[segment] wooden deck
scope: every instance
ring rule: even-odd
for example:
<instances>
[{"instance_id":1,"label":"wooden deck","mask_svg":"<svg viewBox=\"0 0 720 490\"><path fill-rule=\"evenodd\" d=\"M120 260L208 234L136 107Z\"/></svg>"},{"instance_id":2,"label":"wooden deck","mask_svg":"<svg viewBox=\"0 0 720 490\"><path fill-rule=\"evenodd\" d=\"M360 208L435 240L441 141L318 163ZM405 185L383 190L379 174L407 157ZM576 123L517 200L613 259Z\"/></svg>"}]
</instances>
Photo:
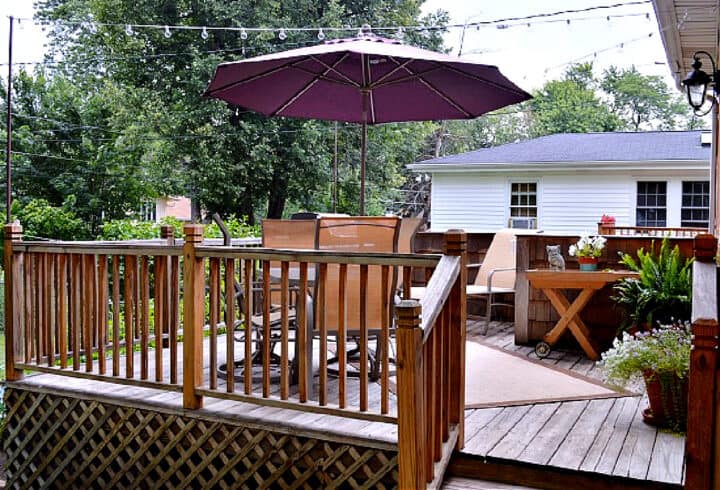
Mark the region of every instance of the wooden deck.
<instances>
[{"instance_id":1,"label":"wooden deck","mask_svg":"<svg viewBox=\"0 0 720 490\"><path fill-rule=\"evenodd\" d=\"M635 481L682 484L684 471L684 437L657 430L644 424L640 412L647 405L642 396L587 400L465 410L465 449L455 457L463 459L464 471L475 461L479 470L490 462L505 464L519 464L576 471L588 475L629 478ZM56 394L66 394L90 400L104 401L167 412L178 412L217 420L229 419L260 428L269 424L282 432L326 439L337 442L355 442L385 450L395 450L397 446L397 424L360 420L206 397L204 408L196 412L182 411L182 394L143 387L123 386L97 381L46 374L27 376L14 386ZM468 324L468 338L473 338L535 358L532 346L515 346L512 323L493 322L487 336L479 335L479 323L471 320ZM544 362L591 377L601 377L594 364L578 352L554 351ZM378 406L379 389L370 389L370 406ZM336 384L329 383L331 402ZM510 479L508 484L524 484ZM358 402L353 399L348 399L351 406Z\"/></svg>"},{"instance_id":2,"label":"wooden deck","mask_svg":"<svg viewBox=\"0 0 720 490\"><path fill-rule=\"evenodd\" d=\"M681 485L684 478L685 437L651 427L643 422L641 412L647 405L645 396L576 401L466 410L465 447L461 454L484 461L515 462L636 480ZM532 347L514 345L512 324L493 322L485 338L478 333L479 324L470 320L468 324L468 338L474 337L512 351L523 353L535 359ZM544 362L588 376L600 379L601 375L593 362L577 352L554 351Z\"/></svg>"}]
</instances>

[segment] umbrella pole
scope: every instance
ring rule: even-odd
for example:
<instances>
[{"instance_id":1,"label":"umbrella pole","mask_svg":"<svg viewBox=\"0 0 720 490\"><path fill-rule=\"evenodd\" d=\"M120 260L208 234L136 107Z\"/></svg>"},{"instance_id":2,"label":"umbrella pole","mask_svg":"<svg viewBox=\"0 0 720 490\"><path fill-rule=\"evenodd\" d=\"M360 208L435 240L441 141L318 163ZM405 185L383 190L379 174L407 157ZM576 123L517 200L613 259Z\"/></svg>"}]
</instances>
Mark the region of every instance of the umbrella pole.
<instances>
[{"instance_id":1,"label":"umbrella pole","mask_svg":"<svg viewBox=\"0 0 720 490\"><path fill-rule=\"evenodd\" d=\"M363 120L362 124L361 147L360 187L360 215L363 216L365 215L365 191L366 169L366 156L367 134L367 122Z\"/></svg>"}]
</instances>

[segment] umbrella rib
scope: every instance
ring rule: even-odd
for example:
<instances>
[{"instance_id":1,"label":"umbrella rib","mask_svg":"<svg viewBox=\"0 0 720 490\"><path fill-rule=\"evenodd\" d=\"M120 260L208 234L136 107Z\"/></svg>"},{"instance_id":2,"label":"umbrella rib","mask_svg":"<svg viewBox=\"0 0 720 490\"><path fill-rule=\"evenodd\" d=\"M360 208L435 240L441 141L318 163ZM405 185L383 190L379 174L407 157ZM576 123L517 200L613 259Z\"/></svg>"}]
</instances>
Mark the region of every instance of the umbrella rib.
<instances>
[{"instance_id":1,"label":"umbrella rib","mask_svg":"<svg viewBox=\"0 0 720 490\"><path fill-rule=\"evenodd\" d=\"M309 90L322 78L330 71L335 71L333 68L343 61L349 56L346 52L345 54L333 63L333 65L327 65L316 59L316 60L326 67L326 70L322 73L318 74L297 92L288 100L277 109L271 113L272 117L281 113L291 105L299 98Z\"/></svg>"},{"instance_id":2,"label":"umbrella rib","mask_svg":"<svg viewBox=\"0 0 720 490\"><path fill-rule=\"evenodd\" d=\"M373 88L375 88L383 85L383 81L389 77L396 73L400 70L405 68L405 67L414 60L409 59L402 63L397 63L394 58L389 58L398 65L389 72L380 78L373 84L371 84Z\"/></svg>"},{"instance_id":3,"label":"umbrella rib","mask_svg":"<svg viewBox=\"0 0 720 490\"><path fill-rule=\"evenodd\" d=\"M254 81L264 77L268 76L292 66L298 60L289 62L282 65L258 74L246 79L234 81L220 87L211 90L207 90L204 94L204 96L213 96L217 93L225 91L229 89L234 88L240 85Z\"/></svg>"},{"instance_id":4,"label":"umbrella rib","mask_svg":"<svg viewBox=\"0 0 720 490\"><path fill-rule=\"evenodd\" d=\"M359 87L361 85L356 82L341 72L335 69L339 61L344 61L349 55L349 53L345 53L343 57L337 62L332 65L329 65L322 60L314 56L309 57L326 68L326 72L321 75L326 75L328 71L332 71L344 79L350 84L355 87ZM339 81L335 80L327 79L334 82L339 83Z\"/></svg>"}]
</instances>

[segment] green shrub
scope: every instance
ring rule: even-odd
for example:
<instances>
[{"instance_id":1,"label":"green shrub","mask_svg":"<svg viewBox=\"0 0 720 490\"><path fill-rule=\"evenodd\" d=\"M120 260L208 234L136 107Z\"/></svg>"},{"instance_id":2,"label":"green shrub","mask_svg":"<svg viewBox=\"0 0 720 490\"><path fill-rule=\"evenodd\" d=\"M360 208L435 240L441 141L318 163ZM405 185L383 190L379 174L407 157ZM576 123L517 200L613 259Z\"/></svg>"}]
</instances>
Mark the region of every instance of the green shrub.
<instances>
[{"instance_id":1,"label":"green shrub","mask_svg":"<svg viewBox=\"0 0 720 490\"><path fill-rule=\"evenodd\" d=\"M23 234L32 238L37 237L64 240L81 240L89 238L89 229L83 221L77 217L72 208L75 204L75 197L70 195L60 207L50 205L48 201L41 199L33 199L25 205L14 209L14 217L19 220L23 228Z\"/></svg>"}]
</instances>

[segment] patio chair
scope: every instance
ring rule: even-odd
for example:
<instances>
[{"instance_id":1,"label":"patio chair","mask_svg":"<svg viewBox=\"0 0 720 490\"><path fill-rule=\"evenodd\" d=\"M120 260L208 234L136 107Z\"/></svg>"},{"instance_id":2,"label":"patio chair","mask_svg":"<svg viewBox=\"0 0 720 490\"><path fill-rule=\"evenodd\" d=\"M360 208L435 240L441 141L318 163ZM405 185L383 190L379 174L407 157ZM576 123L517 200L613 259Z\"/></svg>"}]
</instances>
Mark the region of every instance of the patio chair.
<instances>
[{"instance_id":1,"label":"patio chair","mask_svg":"<svg viewBox=\"0 0 720 490\"><path fill-rule=\"evenodd\" d=\"M398 240L397 252L410 254L415 252L414 241L415 235L420 228L424 221L424 218L418 217L406 217L401 219ZM397 274L396 289L399 293L402 289L402 274Z\"/></svg>"},{"instance_id":2,"label":"patio chair","mask_svg":"<svg viewBox=\"0 0 720 490\"><path fill-rule=\"evenodd\" d=\"M323 218L318 221L317 242L319 250L342 252L378 252L395 253L397 249L400 220L395 217L348 217L344 218ZM379 340L382 329L382 304L388 304L388 321L392 322L392 310L396 269L392 268L388 277L387 291L388 296L383 299L382 274L382 266L368 266L365 319L368 329L368 341L376 339L376 348L374 352L369 349L370 374L370 378L374 380L379 377L382 358L385 354L386 346L381 345ZM351 359L359 353L360 319L360 297L361 269L359 265L348 264L347 269L347 280L344 290L346 295L344 308L345 316L346 336L348 340L353 339L356 345L354 349L336 355L345 355ZM317 333L319 319L323 319L329 335L337 335L339 314L341 310L337 293L340 289L339 264L328 264L325 286L325 302L323 311L316 311L315 333ZM319 281L316 281L314 298L318 298ZM331 364L337 361L337 357L327 361Z\"/></svg>"},{"instance_id":3,"label":"patio chair","mask_svg":"<svg viewBox=\"0 0 720 490\"><path fill-rule=\"evenodd\" d=\"M483 297L486 301L485 325L482 334L486 334L491 318L492 308L497 306L514 307L514 303L500 302L495 301L495 295L514 294L515 290L516 268L516 255L515 238L516 234L525 230L509 229L501 229L495 234L482 263L478 264L470 264L468 268L479 267L474 283L466 286L466 293L468 297ZM425 291L425 287L412 287L411 292L411 298L421 298Z\"/></svg>"}]
</instances>

